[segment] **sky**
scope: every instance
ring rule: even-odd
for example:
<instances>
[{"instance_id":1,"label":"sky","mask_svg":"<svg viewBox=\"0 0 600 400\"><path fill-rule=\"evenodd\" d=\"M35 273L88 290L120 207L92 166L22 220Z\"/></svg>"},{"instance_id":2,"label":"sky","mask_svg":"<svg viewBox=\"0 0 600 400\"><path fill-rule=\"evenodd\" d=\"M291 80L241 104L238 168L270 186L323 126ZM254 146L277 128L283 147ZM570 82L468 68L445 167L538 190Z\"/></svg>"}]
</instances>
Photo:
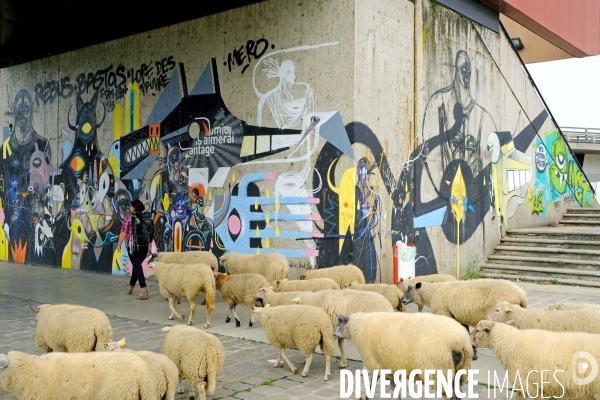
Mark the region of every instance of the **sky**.
<instances>
[{"instance_id":1,"label":"sky","mask_svg":"<svg viewBox=\"0 0 600 400\"><path fill-rule=\"evenodd\" d=\"M600 128L600 56L577 58L540 63L528 64L527 67L548 107L561 128L568 127Z\"/></svg>"}]
</instances>

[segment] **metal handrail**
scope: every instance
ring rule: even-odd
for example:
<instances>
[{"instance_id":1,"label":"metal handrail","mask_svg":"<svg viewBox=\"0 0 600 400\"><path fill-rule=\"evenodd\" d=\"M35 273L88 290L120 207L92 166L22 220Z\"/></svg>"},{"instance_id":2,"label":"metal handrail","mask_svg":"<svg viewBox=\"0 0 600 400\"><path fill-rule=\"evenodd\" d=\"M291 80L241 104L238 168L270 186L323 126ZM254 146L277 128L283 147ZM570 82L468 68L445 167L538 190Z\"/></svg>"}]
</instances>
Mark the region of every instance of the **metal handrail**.
<instances>
[{"instance_id":1,"label":"metal handrail","mask_svg":"<svg viewBox=\"0 0 600 400\"><path fill-rule=\"evenodd\" d=\"M567 141L573 142L592 143L596 143L600 144L600 128L591 128L569 127L562 127L560 128L564 135Z\"/></svg>"}]
</instances>

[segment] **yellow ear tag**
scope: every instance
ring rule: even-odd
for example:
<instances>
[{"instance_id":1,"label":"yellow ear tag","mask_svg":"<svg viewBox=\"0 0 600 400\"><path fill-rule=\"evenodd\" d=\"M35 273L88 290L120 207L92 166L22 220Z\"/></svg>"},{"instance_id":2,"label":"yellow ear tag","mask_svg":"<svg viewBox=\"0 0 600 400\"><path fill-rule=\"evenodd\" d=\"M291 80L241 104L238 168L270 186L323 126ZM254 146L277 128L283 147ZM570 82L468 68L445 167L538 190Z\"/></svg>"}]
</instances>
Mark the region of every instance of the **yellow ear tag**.
<instances>
[{"instance_id":1,"label":"yellow ear tag","mask_svg":"<svg viewBox=\"0 0 600 400\"><path fill-rule=\"evenodd\" d=\"M122 338L119 342L119 344L122 348L126 343L127 342L123 339Z\"/></svg>"},{"instance_id":2,"label":"yellow ear tag","mask_svg":"<svg viewBox=\"0 0 600 400\"><path fill-rule=\"evenodd\" d=\"M510 312L511 311L510 308L506 308L505 312Z\"/></svg>"},{"instance_id":3,"label":"yellow ear tag","mask_svg":"<svg viewBox=\"0 0 600 400\"><path fill-rule=\"evenodd\" d=\"M269 286L270 291L271 290L274 290L274 286L272 285L273 286Z\"/></svg>"},{"instance_id":4,"label":"yellow ear tag","mask_svg":"<svg viewBox=\"0 0 600 400\"><path fill-rule=\"evenodd\" d=\"M270 307L270 304L266 304L265 308L266 307Z\"/></svg>"}]
</instances>

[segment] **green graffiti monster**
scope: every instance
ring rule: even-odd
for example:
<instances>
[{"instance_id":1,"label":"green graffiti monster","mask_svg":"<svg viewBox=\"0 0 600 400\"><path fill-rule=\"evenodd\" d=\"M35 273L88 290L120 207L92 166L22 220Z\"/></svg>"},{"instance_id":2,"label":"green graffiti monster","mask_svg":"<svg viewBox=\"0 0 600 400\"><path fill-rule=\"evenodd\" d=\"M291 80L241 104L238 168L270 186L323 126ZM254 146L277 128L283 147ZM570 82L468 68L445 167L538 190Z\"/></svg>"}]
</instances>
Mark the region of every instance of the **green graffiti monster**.
<instances>
[{"instance_id":1,"label":"green graffiti monster","mask_svg":"<svg viewBox=\"0 0 600 400\"><path fill-rule=\"evenodd\" d=\"M568 164L567 159L568 151L565 143L563 139L553 141L551 152L553 161L549 175L554 186L559 193L564 193L567 185L568 169Z\"/></svg>"}]
</instances>

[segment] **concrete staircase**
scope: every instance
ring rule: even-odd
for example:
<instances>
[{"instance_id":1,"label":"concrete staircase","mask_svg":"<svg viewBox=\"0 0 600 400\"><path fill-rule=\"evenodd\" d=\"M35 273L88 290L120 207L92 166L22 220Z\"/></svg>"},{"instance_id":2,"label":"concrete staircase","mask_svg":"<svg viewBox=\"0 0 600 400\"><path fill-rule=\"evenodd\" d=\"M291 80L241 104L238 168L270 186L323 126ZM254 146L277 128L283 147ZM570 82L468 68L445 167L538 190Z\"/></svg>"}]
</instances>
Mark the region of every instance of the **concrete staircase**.
<instances>
[{"instance_id":1,"label":"concrete staircase","mask_svg":"<svg viewBox=\"0 0 600 400\"><path fill-rule=\"evenodd\" d=\"M527 281L550 282L554 284L563 284L596 287L600 287L600 208L569 208L557 227L549 227L514 229L507 231L507 236L501 239L501 244L495 247L495 251L480 269L484 277L493 278L500 278Z\"/></svg>"}]
</instances>

